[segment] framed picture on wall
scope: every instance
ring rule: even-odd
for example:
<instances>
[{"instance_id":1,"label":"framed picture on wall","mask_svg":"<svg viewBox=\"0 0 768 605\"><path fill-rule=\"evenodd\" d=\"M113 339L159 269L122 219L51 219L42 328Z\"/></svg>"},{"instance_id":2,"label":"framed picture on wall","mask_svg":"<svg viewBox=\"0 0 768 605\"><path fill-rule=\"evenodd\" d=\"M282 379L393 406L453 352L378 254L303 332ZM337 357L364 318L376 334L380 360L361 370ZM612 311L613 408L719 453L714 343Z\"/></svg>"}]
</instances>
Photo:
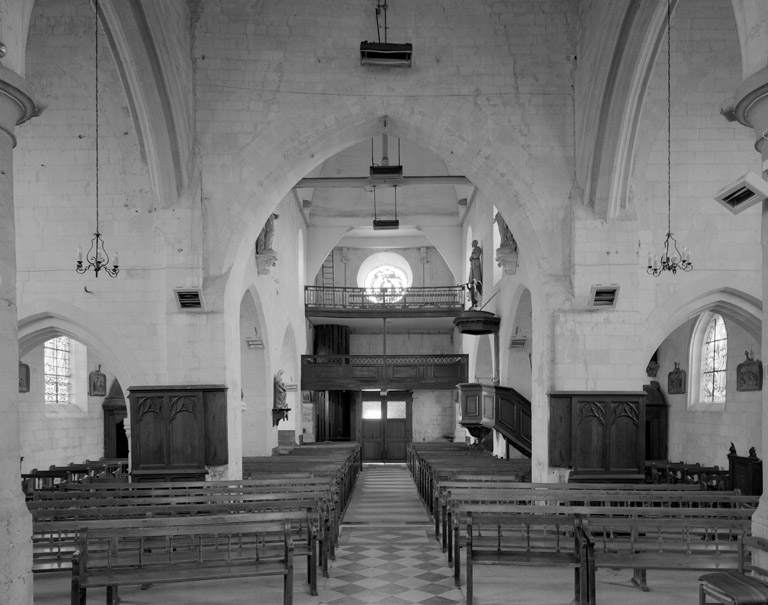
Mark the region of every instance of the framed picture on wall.
<instances>
[{"instance_id":1,"label":"framed picture on wall","mask_svg":"<svg viewBox=\"0 0 768 605\"><path fill-rule=\"evenodd\" d=\"M24 393L29 392L30 388L30 370L29 365L19 362L19 392Z\"/></svg>"},{"instance_id":2,"label":"framed picture on wall","mask_svg":"<svg viewBox=\"0 0 768 605\"><path fill-rule=\"evenodd\" d=\"M106 376L100 372L101 366L100 364L97 369L89 374L89 396L106 396Z\"/></svg>"},{"instance_id":3,"label":"framed picture on wall","mask_svg":"<svg viewBox=\"0 0 768 605\"><path fill-rule=\"evenodd\" d=\"M306 404L312 403L311 391L302 391L302 403L308 403Z\"/></svg>"}]
</instances>

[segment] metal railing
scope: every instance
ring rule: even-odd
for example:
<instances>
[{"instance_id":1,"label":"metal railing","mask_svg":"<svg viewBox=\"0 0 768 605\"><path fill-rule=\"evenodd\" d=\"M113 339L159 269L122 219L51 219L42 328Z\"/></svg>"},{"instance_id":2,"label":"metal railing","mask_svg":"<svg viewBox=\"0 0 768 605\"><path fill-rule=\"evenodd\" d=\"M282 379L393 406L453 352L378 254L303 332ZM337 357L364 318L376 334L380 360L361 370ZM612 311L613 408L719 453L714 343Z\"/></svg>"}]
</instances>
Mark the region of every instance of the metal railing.
<instances>
[{"instance_id":1,"label":"metal railing","mask_svg":"<svg viewBox=\"0 0 768 605\"><path fill-rule=\"evenodd\" d=\"M329 309L359 311L363 310L378 311L388 309L416 310L420 309L453 311L464 309L466 292L463 286L423 287L400 289L375 289L313 286L305 286L305 307L309 309Z\"/></svg>"}]
</instances>

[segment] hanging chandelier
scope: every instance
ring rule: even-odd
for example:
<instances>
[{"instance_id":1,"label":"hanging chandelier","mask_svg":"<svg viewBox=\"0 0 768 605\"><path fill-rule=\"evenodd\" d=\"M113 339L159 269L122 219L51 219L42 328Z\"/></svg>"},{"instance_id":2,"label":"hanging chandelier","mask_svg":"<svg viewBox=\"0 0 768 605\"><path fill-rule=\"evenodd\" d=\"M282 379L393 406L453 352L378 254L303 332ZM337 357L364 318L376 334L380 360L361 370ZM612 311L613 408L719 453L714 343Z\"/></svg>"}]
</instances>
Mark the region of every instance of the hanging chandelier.
<instances>
[{"instance_id":1,"label":"hanging chandelier","mask_svg":"<svg viewBox=\"0 0 768 605\"><path fill-rule=\"evenodd\" d=\"M668 227L661 256L649 252L648 256L647 273L656 277L666 270L676 275L678 270L685 272L691 271L693 267L691 260L691 250L685 247L680 250L671 230L671 34L671 1L667 0L667 187L668 209Z\"/></svg>"},{"instance_id":2,"label":"hanging chandelier","mask_svg":"<svg viewBox=\"0 0 768 605\"><path fill-rule=\"evenodd\" d=\"M98 73L99 59L99 37L98 33L99 25L99 2L95 0L95 7L95 172L96 229L88 251L85 255L85 265L82 248L78 248L77 254L76 271L81 275L93 268L96 278L102 270L111 277L116 277L119 271L118 255L116 251L110 268L110 258L104 247L104 243L99 228L99 77Z\"/></svg>"}]
</instances>

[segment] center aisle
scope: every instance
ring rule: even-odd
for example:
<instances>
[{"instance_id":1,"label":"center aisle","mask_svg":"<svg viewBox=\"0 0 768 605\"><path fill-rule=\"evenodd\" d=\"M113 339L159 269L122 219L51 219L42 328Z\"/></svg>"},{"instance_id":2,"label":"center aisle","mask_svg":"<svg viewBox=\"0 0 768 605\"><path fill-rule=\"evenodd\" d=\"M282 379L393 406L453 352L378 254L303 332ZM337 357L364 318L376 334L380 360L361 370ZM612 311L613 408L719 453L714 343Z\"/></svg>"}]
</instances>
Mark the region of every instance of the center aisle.
<instances>
[{"instance_id":1,"label":"center aisle","mask_svg":"<svg viewBox=\"0 0 768 605\"><path fill-rule=\"evenodd\" d=\"M373 603L438 605L464 602L463 592L454 586L453 575L438 544L430 533L434 531L430 523L430 517L419 497L412 479L405 465L366 465L358 480L343 519L341 537L330 577L326 580L321 596L322 604L345 605L360 605Z\"/></svg>"}]
</instances>

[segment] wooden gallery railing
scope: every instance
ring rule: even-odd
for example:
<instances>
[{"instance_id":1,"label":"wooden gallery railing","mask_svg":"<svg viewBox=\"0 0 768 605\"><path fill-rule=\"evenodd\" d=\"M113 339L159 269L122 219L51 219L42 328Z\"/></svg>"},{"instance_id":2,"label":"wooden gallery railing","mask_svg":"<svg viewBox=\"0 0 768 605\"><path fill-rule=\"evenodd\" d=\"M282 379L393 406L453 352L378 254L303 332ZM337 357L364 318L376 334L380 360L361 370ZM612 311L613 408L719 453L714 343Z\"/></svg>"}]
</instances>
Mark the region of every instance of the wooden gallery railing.
<instances>
[{"instance_id":1,"label":"wooden gallery railing","mask_svg":"<svg viewBox=\"0 0 768 605\"><path fill-rule=\"evenodd\" d=\"M368 316L379 316L383 313L410 314L421 316L445 316L458 315L465 307L465 289L461 286L431 287L399 289L378 289L305 286L305 309L308 314L319 316L344 312L345 316L363 315Z\"/></svg>"},{"instance_id":2,"label":"wooden gallery railing","mask_svg":"<svg viewBox=\"0 0 768 605\"><path fill-rule=\"evenodd\" d=\"M468 355L302 355L301 390L359 390L365 388L394 389L427 389L432 390L455 389L457 384L467 380L468 370Z\"/></svg>"}]
</instances>

